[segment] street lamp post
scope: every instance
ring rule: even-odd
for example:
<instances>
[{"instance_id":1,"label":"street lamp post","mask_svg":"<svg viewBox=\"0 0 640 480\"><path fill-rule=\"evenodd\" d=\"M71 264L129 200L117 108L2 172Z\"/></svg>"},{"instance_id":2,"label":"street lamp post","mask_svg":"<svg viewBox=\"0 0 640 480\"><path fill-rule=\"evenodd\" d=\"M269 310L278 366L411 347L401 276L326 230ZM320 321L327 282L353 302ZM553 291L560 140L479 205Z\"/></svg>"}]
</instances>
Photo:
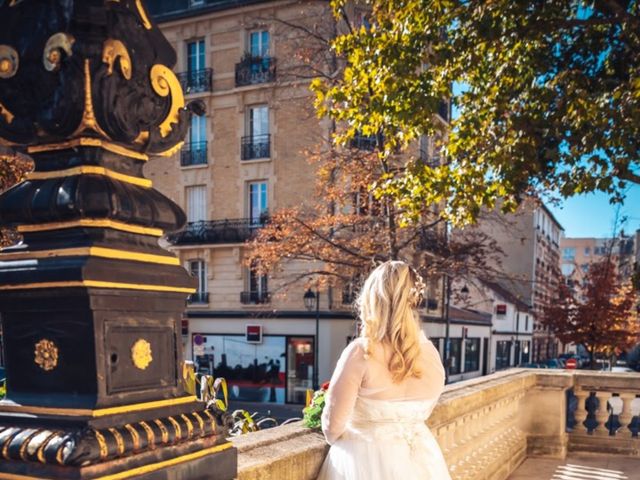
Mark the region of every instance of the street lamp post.
<instances>
[{"instance_id":1,"label":"street lamp post","mask_svg":"<svg viewBox=\"0 0 640 480\"><path fill-rule=\"evenodd\" d=\"M445 330L445 349L444 356L445 378L445 383L449 382L451 358L450 357L450 308L451 284L451 280L449 276L445 274L444 281L445 285L443 290L444 302L444 313L446 325Z\"/></svg>"},{"instance_id":2,"label":"street lamp post","mask_svg":"<svg viewBox=\"0 0 640 480\"><path fill-rule=\"evenodd\" d=\"M315 321L315 334L314 357L314 361L315 363L313 371L313 386L314 390L319 390L319 384L318 380L319 374L319 331L319 291L317 287L315 293L311 289L307 289L303 297L304 303L308 311L312 311L315 305L316 316Z\"/></svg>"}]
</instances>

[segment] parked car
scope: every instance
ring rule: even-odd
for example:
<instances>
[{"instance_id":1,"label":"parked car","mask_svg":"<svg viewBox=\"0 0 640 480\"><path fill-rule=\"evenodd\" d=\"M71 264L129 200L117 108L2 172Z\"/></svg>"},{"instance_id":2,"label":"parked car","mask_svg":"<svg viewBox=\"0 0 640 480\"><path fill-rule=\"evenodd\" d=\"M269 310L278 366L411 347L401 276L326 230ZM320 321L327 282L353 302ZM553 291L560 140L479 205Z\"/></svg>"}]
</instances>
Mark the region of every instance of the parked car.
<instances>
[{"instance_id":1,"label":"parked car","mask_svg":"<svg viewBox=\"0 0 640 480\"><path fill-rule=\"evenodd\" d=\"M519 367L524 368L540 368L539 364L533 363L527 363L519 365Z\"/></svg>"},{"instance_id":2,"label":"parked car","mask_svg":"<svg viewBox=\"0 0 640 480\"><path fill-rule=\"evenodd\" d=\"M564 368L564 362L560 359L549 359L545 362L548 368Z\"/></svg>"}]
</instances>

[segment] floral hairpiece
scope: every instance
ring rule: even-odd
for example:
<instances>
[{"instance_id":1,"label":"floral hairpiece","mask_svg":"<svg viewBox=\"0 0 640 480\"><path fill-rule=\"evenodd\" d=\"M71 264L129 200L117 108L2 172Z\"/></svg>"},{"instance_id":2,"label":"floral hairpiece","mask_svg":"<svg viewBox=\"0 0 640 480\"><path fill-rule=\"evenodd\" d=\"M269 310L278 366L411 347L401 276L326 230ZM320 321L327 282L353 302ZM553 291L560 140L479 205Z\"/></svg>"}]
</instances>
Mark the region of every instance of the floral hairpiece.
<instances>
[{"instance_id":1,"label":"floral hairpiece","mask_svg":"<svg viewBox=\"0 0 640 480\"><path fill-rule=\"evenodd\" d=\"M415 281L414 285L410 290L409 296L409 300L411 304L414 308L418 307L421 303L423 299L423 293L426 288L426 285L422 277L413 267L409 267L413 273L415 277Z\"/></svg>"}]
</instances>

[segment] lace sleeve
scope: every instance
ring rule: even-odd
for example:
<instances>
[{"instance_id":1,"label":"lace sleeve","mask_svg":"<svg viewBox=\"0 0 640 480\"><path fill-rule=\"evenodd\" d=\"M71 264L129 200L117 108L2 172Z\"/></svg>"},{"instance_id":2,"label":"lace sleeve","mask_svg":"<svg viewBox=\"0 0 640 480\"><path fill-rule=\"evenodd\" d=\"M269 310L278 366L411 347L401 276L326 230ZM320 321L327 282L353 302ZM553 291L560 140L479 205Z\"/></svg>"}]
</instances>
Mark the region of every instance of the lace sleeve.
<instances>
[{"instance_id":1,"label":"lace sleeve","mask_svg":"<svg viewBox=\"0 0 640 480\"><path fill-rule=\"evenodd\" d=\"M331 379L322 416L322 429L328 443L333 444L345 431L347 422L352 413L364 375L366 362L364 356L364 349L358 339L346 347L339 359Z\"/></svg>"}]
</instances>

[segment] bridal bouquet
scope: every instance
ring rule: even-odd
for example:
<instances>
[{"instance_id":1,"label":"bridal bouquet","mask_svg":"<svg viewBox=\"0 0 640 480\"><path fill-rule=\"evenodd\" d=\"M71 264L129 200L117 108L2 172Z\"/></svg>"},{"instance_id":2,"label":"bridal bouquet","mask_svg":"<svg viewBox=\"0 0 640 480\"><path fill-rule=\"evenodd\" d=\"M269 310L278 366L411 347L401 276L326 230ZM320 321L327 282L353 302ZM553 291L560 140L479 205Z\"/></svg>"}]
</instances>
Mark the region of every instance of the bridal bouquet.
<instances>
[{"instance_id":1,"label":"bridal bouquet","mask_svg":"<svg viewBox=\"0 0 640 480\"><path fill-rule=\"evenodd\" d=\"M315 429L321 427L321 417L323 409L324 409L326 392L329 386L329 381L322 384L321 389L313 392L310 389L307 393L307 404L303 411L304 416L303 420L306 427Z\"/></svg>"}]
</instances>

